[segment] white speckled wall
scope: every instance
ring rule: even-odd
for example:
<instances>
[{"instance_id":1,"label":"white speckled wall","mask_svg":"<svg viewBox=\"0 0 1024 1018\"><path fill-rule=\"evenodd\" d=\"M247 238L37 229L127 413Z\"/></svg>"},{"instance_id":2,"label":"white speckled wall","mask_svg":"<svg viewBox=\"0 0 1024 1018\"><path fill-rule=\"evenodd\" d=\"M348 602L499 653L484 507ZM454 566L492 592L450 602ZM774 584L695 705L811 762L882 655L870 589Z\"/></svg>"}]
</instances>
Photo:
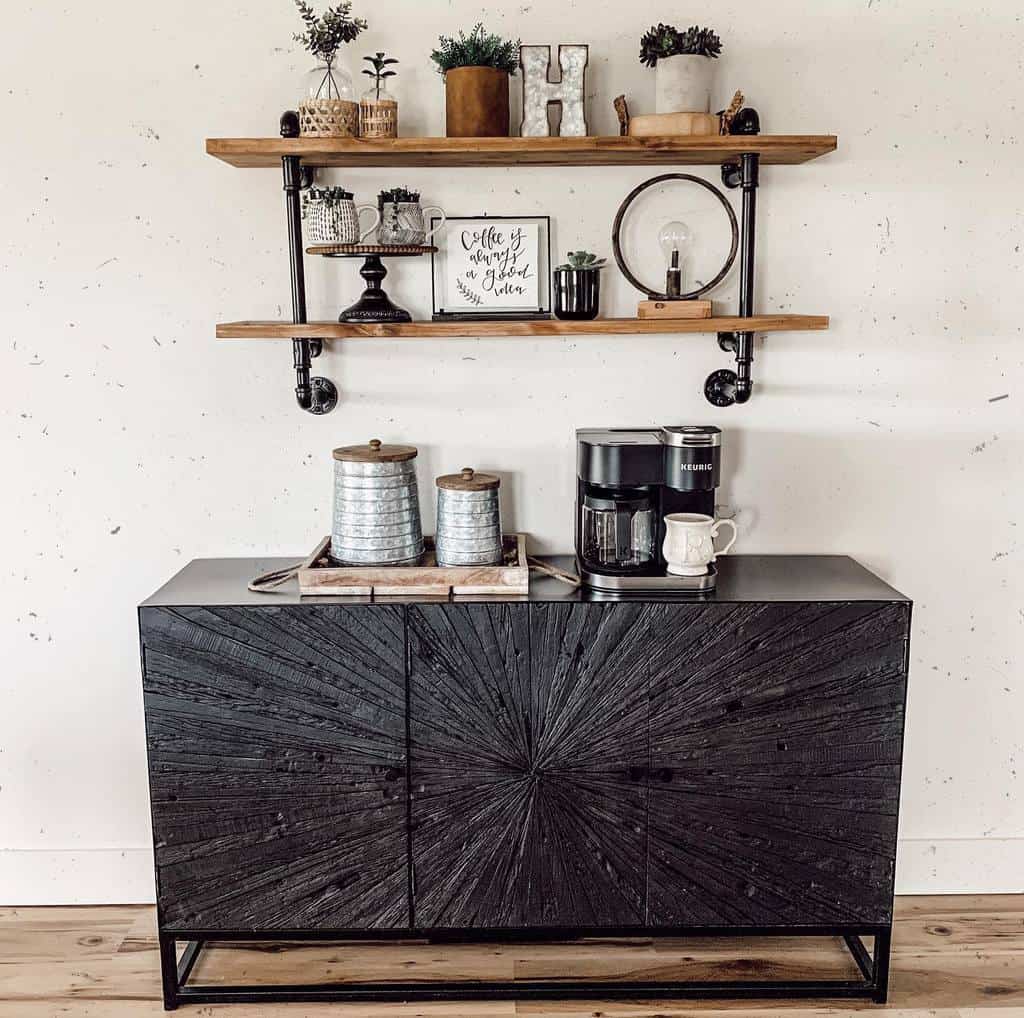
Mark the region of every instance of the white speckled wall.
<instances>
[{"instance_id":1,"label":"white speckled wall","mask_svg":"<svg viewBox=\"0 0 1024 1018\"><path fill-rule=\"evenodd\" d=\"M384 48L401 59L396 85L404 134L443 132L443 86L426 59L435 35L478 20L531 43L588 42L591 133L615 133L611 98L625 91L638 113L653 108L654 77L637 62L639 34L653 21L709 22L724 39L717 104L742 87L772 133L838 133L840 152L806 166L763 170L757 295L762 308L833 315L829 333L776 335L757 345L756 393L748 407L716 412L700 395L704 376L727 362L711 337L339 343L319 362L343 392L339 410L319 420L295 408L289 343L214 341L216 320L276 317L290 306L279 172L234 170L202 154L205 136L271 135L309 62L290 40L298 22L288 0L157 5L116 0L57 6L24 0L7 5L0 49L5 67L0 375L3 456L0 711L0 902L135 901L152 895L135 604L193 556L304 553L328 527L331 447L376 436L420 445L423 478L470 463L503 473L511 519L545 551L569 549L575 426L709 421L726 429L728 476L721 498L737 514L741 551L849 553L916 599L899 882L902 891L1024 890L1024 739L1022 515L1021 96L1024 23L1014 0L975 5L921 0L722 0L681 10L649 0L521 0L482 8L469 0L357 2L373 24L349 59ZM409 183L453 213L552 213L557 247L608 251L611 215L642 169L503 169L333 173L366 200L380 187ZM332 316L358 292L346 266L309 265L311 316ZM420 316L430 313L429 266L403 263L393 274L394 292ZM613 268L606 273L605 313L629 314L635 297Z\"/></svg>"}]
</instances>

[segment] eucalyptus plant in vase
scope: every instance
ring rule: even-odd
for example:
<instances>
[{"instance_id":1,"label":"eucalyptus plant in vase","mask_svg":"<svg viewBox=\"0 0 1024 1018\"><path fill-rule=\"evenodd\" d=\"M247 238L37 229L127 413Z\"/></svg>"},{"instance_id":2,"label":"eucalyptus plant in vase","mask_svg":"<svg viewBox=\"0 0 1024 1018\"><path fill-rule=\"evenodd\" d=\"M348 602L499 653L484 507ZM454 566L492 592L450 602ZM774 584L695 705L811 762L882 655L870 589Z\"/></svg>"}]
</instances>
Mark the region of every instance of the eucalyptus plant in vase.
<instances>
[{"instance_id":1,"label":"eucalyptus plant in vase","mask_svg":"<svg viewBox=\"0 0 1024 1018\"><path fill-rule=\"evenodd\" d=\"M370 62L372 69L364 69L362 73L374 79L373 86L363 94L360 100L360 135L365 138L394 138L398 136L398 102L386 88L387 79L395 76L396 72L387 68L398 63L398 59L386 57L384 52L380 51L374 55L364 57L364 61Z\"/></svg>"},{"instance_id":2,"label":"eucalyptus plant in vase","mask_svg":"<svg viewBox=\"0 0 1024 1018\"><path fill-rule=\"evenodd\" d=\"M317 61L316 66L305 76L304 89L305 96L299 108L300 134L307 137L341 137L358 135L358 111L352 77L345 67L339 63L338 54L341 46L354 40L368 26L366 21L352 15L352 1L346 0L329 7L319 16L306 0L294 0L306 31L294 35L295 40L303 45Z\"/></svg>"},{"instance_id":3,"label":"eucalyptus plant in vase","mask_svg":"<svg viewBox=\"0 0 1024 1018\"><path fill-rule=\"evenodd\" d=\"M650 28L641 39L640 62L656 70L656 113L661 114L682 112L710 113L714 71L714 60L721 54L722 44L716 33L710 29L693 26L682 32L670 25L659 24Z\"/></svg>"}]
</instances>

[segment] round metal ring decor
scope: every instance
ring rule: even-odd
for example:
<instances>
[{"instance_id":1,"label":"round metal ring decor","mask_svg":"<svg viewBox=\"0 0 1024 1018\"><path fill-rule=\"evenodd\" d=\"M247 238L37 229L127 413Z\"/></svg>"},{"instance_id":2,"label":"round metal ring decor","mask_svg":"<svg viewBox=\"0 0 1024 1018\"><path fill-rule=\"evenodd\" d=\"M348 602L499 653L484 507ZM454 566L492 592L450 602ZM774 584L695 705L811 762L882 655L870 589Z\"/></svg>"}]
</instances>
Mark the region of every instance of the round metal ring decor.
<instances>
[{"instance_id":1,"label":"round metal ring decor","mask_svg":"<svg viewBox=\"0 0 1024 1018\"><path fill-rule=\"evenodd\" d=\"M732 268L738 252L739 242L739 232L736 214L723 192L707 181L694 175L678 173L669 173L654 177L636 187L621 204L614 220L612 241L615 260L624 277L638 290L655 300L690 300L701 296L719 284ZM623 256L620 240L621 226L628 209L638 196L650 188L664 182L674 180L691 182L704 188L716 197L726 212L730 223L732 238L730 251L723 266L714 278L699 288L672 298L663 293L648 287L638 280L629 268Z\"/></svg>"}]
</instances>

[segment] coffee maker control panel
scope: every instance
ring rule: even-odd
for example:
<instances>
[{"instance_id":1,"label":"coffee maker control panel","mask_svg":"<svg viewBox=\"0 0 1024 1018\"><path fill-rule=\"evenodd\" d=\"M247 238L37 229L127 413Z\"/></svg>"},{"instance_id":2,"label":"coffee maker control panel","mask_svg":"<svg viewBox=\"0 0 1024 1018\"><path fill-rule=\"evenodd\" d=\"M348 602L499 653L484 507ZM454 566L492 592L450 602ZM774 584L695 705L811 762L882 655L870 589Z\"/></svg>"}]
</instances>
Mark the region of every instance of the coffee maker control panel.
<instances>
[{"instance_id":1,"label":"coffee maker control panel","mask_svg":"<svg viewBox=\"0 0 1024 1018\"><path fill-rule=\"evenodd\" d=\"M715 490L720 482L721 430L710 426L686 426L682 427L666 427L662 429L663 440L665 444L664 465L664 484L677 491L690 492Z\"/></svg>"}]
</instances>

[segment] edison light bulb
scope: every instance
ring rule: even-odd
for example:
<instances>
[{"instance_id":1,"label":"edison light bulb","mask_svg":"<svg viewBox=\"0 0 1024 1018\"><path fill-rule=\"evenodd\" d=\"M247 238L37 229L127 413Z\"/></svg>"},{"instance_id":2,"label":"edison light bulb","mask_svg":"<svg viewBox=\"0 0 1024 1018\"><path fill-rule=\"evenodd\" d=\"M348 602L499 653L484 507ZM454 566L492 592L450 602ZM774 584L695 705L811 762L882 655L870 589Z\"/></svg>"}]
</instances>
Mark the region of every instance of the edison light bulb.
<instances>
[{"instance_id":1,"label":"edison light bulb","mask_svg":"<svg viewBox=\"0 0 1024 1018\"><path fill-rule=\"evenodd\" d=\"M682 263L692 241L692 232L687 224L679 221L672 221L664 225L659 232L658 240L666 259L667 266L666 281L666 296L670 298L680 297L682 290Z\"/></svg>"}]
</instances>

